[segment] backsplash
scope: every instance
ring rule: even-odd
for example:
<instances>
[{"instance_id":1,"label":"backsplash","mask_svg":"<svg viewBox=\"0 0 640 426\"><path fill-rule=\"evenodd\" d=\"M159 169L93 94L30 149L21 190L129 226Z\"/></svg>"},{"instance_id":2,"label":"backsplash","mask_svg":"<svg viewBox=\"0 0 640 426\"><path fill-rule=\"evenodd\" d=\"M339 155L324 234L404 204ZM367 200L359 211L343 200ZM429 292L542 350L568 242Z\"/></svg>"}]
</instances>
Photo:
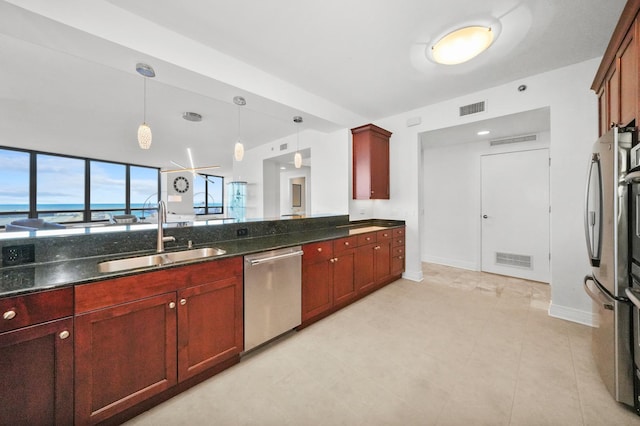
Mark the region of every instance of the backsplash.
<instances>
[{"instance_id":1,"label":"backsplash","mask_svg":"<svg viewBox=\"0 0 640 426\"><path fill-rule=\"evenodd\" d=\"M0 240L0 248L28 245L34 245L35 262L39 263L61 261L96 256L154 250L156 246L157 229L134 230L67 235L46 235L46 231L39 233L37 237L13 238ZM246 239L330 228L349 225L349 215L255 221L198 226L178 226L171 224L164 229L165 236L173 236L177 240L166 244L166 249L187 248L189 241L196 245L213 243L223 241ZM238 236L238 230L246 230L247 236Z\"/></svg>"}]
</instances>

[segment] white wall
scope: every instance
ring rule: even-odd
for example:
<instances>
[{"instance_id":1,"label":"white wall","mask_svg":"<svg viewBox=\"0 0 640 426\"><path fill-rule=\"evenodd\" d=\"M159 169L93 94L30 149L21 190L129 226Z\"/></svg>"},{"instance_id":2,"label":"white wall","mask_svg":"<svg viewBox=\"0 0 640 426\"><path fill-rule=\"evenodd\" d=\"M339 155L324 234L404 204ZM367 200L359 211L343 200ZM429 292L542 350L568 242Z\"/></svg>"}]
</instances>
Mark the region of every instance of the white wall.
<instances>
[{"instance_id":1,"label":"white wall","mask_svg":"<svg viewBox=\"0 0 640 426\"><path fill-rule=\"evenodd\" d=\"M337 214L342 216L349 213L349 191L346 184L349 174L349 150L350 142L348 129L327 134L312 130L300 131L299 150L311 148L311 169L308 177L307 200L309 204L307 213L311 215ZM246 151L243 161L234 163L233 175L235 180L247 181L247 218L262 218L274 213L279 206L275 193L280 193L279 170L264 172L264 160L282 155L288 152L279 150L281 144L287 143L292 159L295 152L296 142L296 134L279 139ZM265 207L264 199L270 204ZM268 181L263 180L266 175Z\"/></svg>"},{"instance_id":2,"label":"white wall","mask_svg":"<svg viewBox=\"0 0 640 426\"><path fill-rule=\"evenodd\" d=\"M421 279L421 228L425 225L419 214L422 183L419 179L423 164L419 153L419 134L427 131L550 106L551 120L550 140L551 172L551 249L552 257L551 268L552 304L550 308L550 315L588 324L592 323L591 302L582 289L582 277L590 271L585 252L582 219L584 183L591 144L597 137L597 99L589 88L600 61L598 57L588 61L485 90L376 121L375 124L393 132L390 143L391 157L391 201L367 202L372 217L405 217L407 224L407 277ZM479 117L458 117L458 106L485 100L489 109ZM406 119L421 116L422 124L412 127L406 127ZM350 202L350 213L353 218L361 208L362 203ZM518 93L517 86L525 83L529 89ZM431 200L424 200L424 211L428 211Z\"/></svg>"},{"instance_id":3,"label":"white wall","mask_svg":"<svg viewBox=\"0 0 640 426\"><path fill-rule=\"evenodd\" d=\"M436 147L423 144L423 199L427 200L424 215L423 231L421 236L422 260L471 270L481 270L481 180L481 155L509 152L520 150L548 148L550 139L549 132L539 132L538 141L491 147L488 140L457 144L453 140L448 144L439 143Z\"/></svg>"}]
</instances>

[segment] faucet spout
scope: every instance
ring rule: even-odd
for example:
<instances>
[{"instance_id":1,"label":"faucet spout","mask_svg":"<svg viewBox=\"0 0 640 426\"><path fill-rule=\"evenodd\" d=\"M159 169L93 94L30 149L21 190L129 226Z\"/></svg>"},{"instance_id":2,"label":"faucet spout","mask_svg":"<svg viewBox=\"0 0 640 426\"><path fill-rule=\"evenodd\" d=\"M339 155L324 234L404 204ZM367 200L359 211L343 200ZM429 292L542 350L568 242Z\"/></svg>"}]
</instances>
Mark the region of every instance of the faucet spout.
<instances>
[{"instance_id":1,"label":"faucet spout","mask_svg":"<svg viewBox=\"0 0 640 426\"><path fill-rule=\"evenodd\" d=\"M175 241L175 237L171 236L164 237L164 231L163 226L166 221L166 206L164 201L160 200L158 204L158 219L157 242L157 253L161 253L164 252L164 243L170 241Z\"/></svg>"}]
</instances>

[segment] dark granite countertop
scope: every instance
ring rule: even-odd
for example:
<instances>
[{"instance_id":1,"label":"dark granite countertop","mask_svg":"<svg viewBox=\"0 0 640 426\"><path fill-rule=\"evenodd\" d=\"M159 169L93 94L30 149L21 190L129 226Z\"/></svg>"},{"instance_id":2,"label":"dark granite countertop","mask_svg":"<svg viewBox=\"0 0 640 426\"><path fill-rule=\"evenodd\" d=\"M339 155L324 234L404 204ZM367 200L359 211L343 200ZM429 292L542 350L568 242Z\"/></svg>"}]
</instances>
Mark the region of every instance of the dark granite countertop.
<instances>
[{"instance_id":1,"label":"dark granite countertop","mask_svg":"<svg viewBox=\"0 0 640 426\"><path fill-rule=\"evenodd\" d=\"M98 271L98 263L107 260L154 254L156 250L149 250L63 260L3 267L0 282L0 298L14 296L32 292L94 282L119 277L138 274L160 269L169 269L190 264L243 255L344 237L358 233L358 229L374 226L381 227L380 221L367 223L360 222L349 225L291 233L229 240L214 241L194 245L193 248L208 247L216 247L227 251L224 255L187 262L182 262L169 265L147 267L123 271L103 273ZM380 229L404 226L404 221L386 221ZM167 248L167 252L174 251ZM376 229L370 228L371 232Z\"/></svg>"}]
</instances>

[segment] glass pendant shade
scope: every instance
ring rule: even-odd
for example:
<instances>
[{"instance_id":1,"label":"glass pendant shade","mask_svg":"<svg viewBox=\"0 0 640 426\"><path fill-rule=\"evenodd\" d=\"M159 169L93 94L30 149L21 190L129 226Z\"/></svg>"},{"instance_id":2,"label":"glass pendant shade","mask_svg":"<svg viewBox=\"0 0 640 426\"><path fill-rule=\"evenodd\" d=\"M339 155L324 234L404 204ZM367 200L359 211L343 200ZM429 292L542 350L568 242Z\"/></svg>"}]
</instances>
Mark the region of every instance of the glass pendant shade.
<instances>
[{"instance_id":1,"label":"glass pendant shade","mask_svg":"<svg viewBox=\"0 0 640 426\"><path fill-rule=\"evenodd\" d=\"M242 161L242 160L244 156L244 147L242 143L238 140L235 145L234 152L234 157L236 161Z\"/></svg>"},{"instance_id":2,"label":"glass pendant shade","mask_svg":"<svg viewBox=\"0 0 640 426\"><path fill-rule=\"evenodd\" d=\"M300 168L302 164L302 157L300 153L301 152L296 152L294 156L294 162L295 168Z\"/></svg>"},{"instance_id":3,"label":"glass pendant shade","mask_svg":"<svg viewBox=\"0 0 640 426\"><path fill-rule=\"evenodd\" d=\"M152 133L150 127L146 123L142 123L138 128L137 137L140 148L145 149L149 149L151 145L152 141Z\"/></svg>"},{"instance_id":4,"label":"glass pendant shade","mask_svg":"<svg viewBox=\"0 0 640 426\"><path fill-rule=\"evenodd\" d=\"M490 27L476 26L469 26L452 32L444 36L433 45L431 54L437 63L448 65L453 65L462 63L468 61L484 51L492 44L494 37Z\"/></svg>"}]
</instances>

